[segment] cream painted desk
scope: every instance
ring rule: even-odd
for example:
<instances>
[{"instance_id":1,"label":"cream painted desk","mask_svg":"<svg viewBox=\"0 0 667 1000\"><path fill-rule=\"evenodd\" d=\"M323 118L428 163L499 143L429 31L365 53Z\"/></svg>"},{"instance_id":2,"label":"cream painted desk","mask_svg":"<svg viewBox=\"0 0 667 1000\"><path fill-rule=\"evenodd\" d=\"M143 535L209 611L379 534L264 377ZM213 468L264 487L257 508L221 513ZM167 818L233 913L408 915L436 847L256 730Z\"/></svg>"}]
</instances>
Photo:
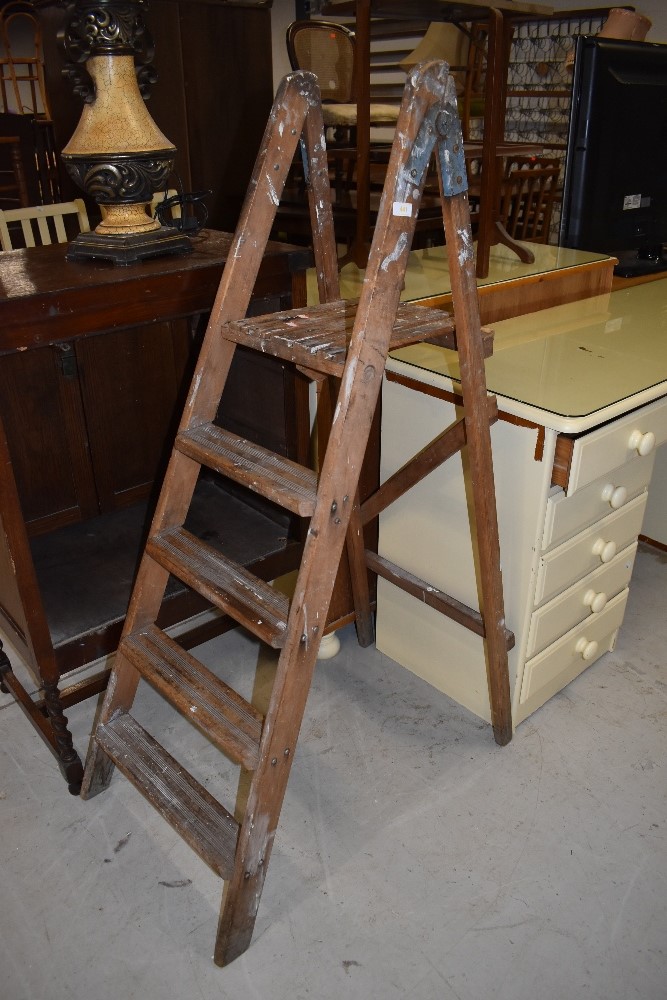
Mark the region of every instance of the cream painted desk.
<instances>
[{"instance_id":1,"label":"cream painted desk","mask_svg":"<svg viewBox=\"0 0 667 1000\"><path fill-rule=\"evenodd\" d=\"M517 641L509 656L515 726L613 646L624 613L636 547L646 506L656 447L667 439L667 282L657 282L497 323L494 356L487 361L487 385L497 396L501 416L492 429L507 624ZM380 516L380 553L472 607L478 607L474 549L470 541L464 454L446 463ZM480 716L490 718L483 648L479 638L385 582L378 580L377 647ZM383 393L381 477L387 478L455 418L458 371L455 354L426 344L398 351L389 361ZM664 532L665 498L654 511L657 527Z\"/></svg>"}]
</instances>

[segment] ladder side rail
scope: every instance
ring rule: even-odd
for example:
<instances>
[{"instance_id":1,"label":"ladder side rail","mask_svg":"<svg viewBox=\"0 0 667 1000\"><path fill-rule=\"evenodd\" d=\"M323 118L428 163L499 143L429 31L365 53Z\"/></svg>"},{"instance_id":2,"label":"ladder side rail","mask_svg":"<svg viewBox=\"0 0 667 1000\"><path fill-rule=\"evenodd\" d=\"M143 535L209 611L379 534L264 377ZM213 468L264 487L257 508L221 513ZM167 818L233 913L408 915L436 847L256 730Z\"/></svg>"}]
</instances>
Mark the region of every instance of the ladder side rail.
<instances>
[{"instance_id":1,"label":"ladder side rail","mask_svg":"<svg viewBox=\"0 0 667 1000\"><path fill-rule=\"evenodd\" d=\"M319 299L321 303L340 300L340 284L332 205L324 124L320 101L311 103L306 116L301 146L308 199Z\"/></svg>"},{"instance_id":2,"label":"ladder side rail","mask_svg":"<svg viewBox=\"0 0 667 1000\"><path fill-rule=\"evenodd\" d=\"M222 358L216 357L220 331L225 323L245 316L268 241L278 205L310 106L319 103L319 89L316 77L311 73L300 72L287 75L279 87L255 164L230 251L215 299L179 430L213 420L234 349L232 343L221 352Z\"/></svg>"},{"instance_id":3,"label":"ladder side rail","mask_svg":"<svg viewBox=\"0 0 667 1000\"><path fill-rule=\"evenodd\" d=\"M451 279L452 301L457 333L457 344L466 429L467 451L469 456L479 564L478 578L486 633L487 672L493 731L497 743L502 746L511 741L512 729L504 604L489 418L489 404L486 384L473 245L467 191L446 198L447 180L446 144L439 143L437 158L447 252ZM457 253L454 234L459 234L463 249Z\"/></svg>"},{"instance_id":4,"label":"ladder side rail","mask_svg":"<svg viewBox=\"0 0 667 1000\"><path fill-rule=\"evenodd\" d=\"M430 73L418 68L410 75L399 117L370 256L321 473L316 507L312 518L295 587L285 644L278 663L271 706L265 722L260 749L260 762L251 785L237 850L242 860L229 884L219 926L214 958L217 964L225 965L248 948L256 914L320 642L347 531L369 431L379 393L384 367L430 155L435 141L435 119L448 76L446 64L433 64ZM424 169L411 165L410 150L418 146ZM395 204L412 204L411 215L396 213Z\"/></svg>"}]
</instances>

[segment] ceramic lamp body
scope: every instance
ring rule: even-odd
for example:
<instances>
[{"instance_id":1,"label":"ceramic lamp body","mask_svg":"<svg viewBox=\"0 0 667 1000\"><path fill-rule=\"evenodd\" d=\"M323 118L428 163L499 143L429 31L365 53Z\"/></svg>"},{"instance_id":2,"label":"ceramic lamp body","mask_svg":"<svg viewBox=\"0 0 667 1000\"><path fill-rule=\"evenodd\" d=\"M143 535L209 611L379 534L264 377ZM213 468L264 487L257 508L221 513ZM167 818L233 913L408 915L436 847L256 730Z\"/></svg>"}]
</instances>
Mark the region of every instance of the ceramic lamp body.
<instances>
[{"instance_id":1,"label":"ceramic lamp body","mask_svg":"<svg viewBox=\"0 0 667 1000\"><path fill-rule=\"evenodd\" d=\"M146 210L154 191L164 188L172 168L176 150L158 128L149 114L139 90L132 56L101 55L92 57L87 61L87 69L95 85L95 100L84 107L78 127L62 153L68 171L82 188L105 208L103 222L96 228L99 233L126 233L158 229L160 224L151 219Z\"/></svg>"}]
</instances>

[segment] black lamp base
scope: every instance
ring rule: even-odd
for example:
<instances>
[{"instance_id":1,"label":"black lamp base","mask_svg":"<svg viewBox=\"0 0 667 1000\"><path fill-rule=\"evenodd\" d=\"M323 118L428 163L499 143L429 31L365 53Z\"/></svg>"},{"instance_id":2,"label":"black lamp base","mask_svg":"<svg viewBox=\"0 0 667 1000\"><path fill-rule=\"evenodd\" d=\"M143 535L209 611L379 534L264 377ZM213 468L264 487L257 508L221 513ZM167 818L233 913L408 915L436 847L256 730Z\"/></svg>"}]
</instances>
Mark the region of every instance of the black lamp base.
<instances>
[{"instance_id":1,"label":"black lamp base","mask_svg":"<svg viewBox=\"0 0 667 1000\"><path fill-rule=\"evenodd\" d=\"M192 246L189 238L176 228L164 226L150 232L121 235L102 235L94 231L79 234L69 245L66 257L67 261L77 261L95 258L109 260L118 265L130 265L147 258L168 254L183 254L192 252Z\"/></svg>"}]
</instances>

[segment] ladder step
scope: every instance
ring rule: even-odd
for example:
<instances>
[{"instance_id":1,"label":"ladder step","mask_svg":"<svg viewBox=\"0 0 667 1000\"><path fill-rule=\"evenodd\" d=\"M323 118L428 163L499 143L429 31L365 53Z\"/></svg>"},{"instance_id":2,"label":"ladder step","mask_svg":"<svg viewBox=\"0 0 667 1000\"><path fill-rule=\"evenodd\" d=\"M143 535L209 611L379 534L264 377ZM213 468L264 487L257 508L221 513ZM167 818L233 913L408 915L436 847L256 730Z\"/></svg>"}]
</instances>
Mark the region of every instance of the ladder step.
<instances>
[{"instance_id":1,"label":"ladder step","mask_svg":"<svg viewBox=\"0 0 667 1000\"><path fill-rule=\"evenodd\" d=\"M207 864L223 879L229 879L232 873L239 826L235 819L158 743L129 714L119 711L106 723L97 727L95 739L113 762Z\"/></svg>"},{"instance_id":2,"label":"ladder step","mask_svg":"<svg viewBox=\"0 0 667 1000\"><path fill-rule=\"evenodd\" d=\"M263 718L256 709L174 641L154 625L144 631L127 636L122 643L122 652L139 671L169 702L198 727L235 762L253 771L258 765Z\"/></svg>"},{"instance_id":3,"label":"ladder step","mask_svg":"<svg viewBox=\"0 0 667 1000\"><path fill-rule=\"evenodd\" d=\"M175 445L176 449L203 465L217 471L296 514L303 517L312 517L316 500L317 480L315 472L271 451L213 424L208 423L190 429L178 435Z\"/></svg>"},{"instance_id":4,"label":"ladder step","mask_svg":"<svg viewBox=\"0 0 667 1000\"><path fill-rule=\"evenodd\" d=\"M179 579L273 648L283 648L290 602L285 596L238 564L230 560L183 528L173 528L149 538L146 547L147 554Z\"/></svg>"},{"instance_id":5,"label":"ladder step","mask_svg":"<svg viewBox=\"0 0 667 1000\"><path fill-rule=\"evenodd\" d=\"M341 377L356 314L357 302L337 301L229 322L224 329L224 336L228 339L251 348L292 362L305 368ZM452 349L457 348L454 319L447 312L403 302L398 309L388 348L390 352L417 342L428 342ZM482 330L484 356L490 356L493 346L493 334L487 330Z\"/></svg>"}]
</instances>

